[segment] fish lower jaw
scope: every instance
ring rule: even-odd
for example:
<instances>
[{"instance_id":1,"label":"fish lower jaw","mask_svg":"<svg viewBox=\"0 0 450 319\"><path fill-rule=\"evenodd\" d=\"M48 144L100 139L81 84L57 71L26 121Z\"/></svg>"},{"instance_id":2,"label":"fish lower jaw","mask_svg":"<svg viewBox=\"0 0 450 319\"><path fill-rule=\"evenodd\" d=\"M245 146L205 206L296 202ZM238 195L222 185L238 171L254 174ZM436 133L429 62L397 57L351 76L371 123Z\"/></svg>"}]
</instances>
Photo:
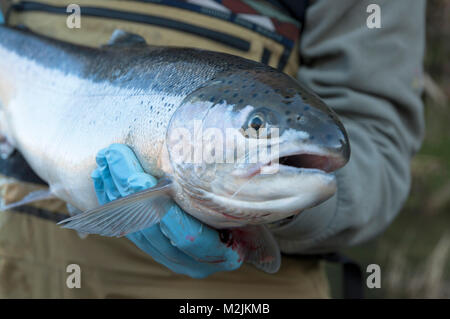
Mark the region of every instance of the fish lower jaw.
<instances>
[{"instance_id":1,"label":"fish lower jaw","mask_svg":"<svg viewBox=\"0 0 450 319\"><path fill-rule=\"evenodd\" d=\"M335 188L331 187L326 193L316 194L307 194L267 200L255 201L247 201L236 198L214 195L210 198L211 206L220 207L222 209L214 209L213 215L224 222L228 223L227 225L241 226L245 224L262 224L275 222L294 215L303 210L314 206L330 198L335 193Z\"/></svg>"},{"instance_id":2,"label":"fish lower jaw","mask_svg":"<svg viewBox=\"0 0 450 319\"><path fill-rule=\"evenodd\" d=\"M261 165L260 172L258 173L265 175L275 174L279 172L284 173L303 174L320 174L325 176L329 175L330 177L333 173L329 173L324 170L317 168L309 168L297 167L285 165L275 162L271 162L267 164L262 166Z\"/></svg>"}]
</instances>

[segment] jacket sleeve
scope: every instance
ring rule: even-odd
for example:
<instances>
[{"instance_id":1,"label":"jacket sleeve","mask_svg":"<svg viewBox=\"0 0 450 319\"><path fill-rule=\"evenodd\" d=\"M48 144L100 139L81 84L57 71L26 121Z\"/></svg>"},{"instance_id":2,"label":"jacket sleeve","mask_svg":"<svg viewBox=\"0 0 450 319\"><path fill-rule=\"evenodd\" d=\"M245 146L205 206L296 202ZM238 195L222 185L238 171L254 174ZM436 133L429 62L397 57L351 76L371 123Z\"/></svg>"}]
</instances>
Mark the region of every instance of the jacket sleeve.
<instances>
[{"instance_id":1,"label":"jacket sleeve","mask_svg":"<svg viewBox=\"0 0 450 319\"><path fill-rule=\"evenodd\" d=\"M410 159L420 147L424 132L423 106L421 100L425 21L425 2L421 0L371 1L349 0L319 0L311 3L306 14L306 22L300 45L300 52L302 65L298 73L299 79L321 96L327 104L339 114L349 135L351 150L351 158L348 164L336 173L338 186L337 192L331 199L316 207L302 212L286 224L272 229L284 253L311 253L328 252L364 241L378 234L388 226L400 210L408 195L410 186ZM369 15L366 11L369 3L378 3L381 9L381 29L369 29L365 22Z\"/></svg>"}]
</instances>

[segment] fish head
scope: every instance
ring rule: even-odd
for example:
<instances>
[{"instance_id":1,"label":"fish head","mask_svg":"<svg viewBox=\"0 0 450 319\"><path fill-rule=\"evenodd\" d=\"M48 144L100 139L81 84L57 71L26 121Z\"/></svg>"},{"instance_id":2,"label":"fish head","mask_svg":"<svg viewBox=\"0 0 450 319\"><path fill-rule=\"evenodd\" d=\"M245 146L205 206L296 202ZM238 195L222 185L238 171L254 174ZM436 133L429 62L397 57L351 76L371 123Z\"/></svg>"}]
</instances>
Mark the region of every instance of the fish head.
<instances>
[{"instance_id":1,"label":"fish head","mask_svg":"<svg viewBox=\"0 0 450 319\"><path fill-rule=\"evenodd\" d=\"M225 217L237 224L242 223L256 224L277 221L323 202L336 192L336 182L334 172L346 164L350 156L349 140L344 127L334 111L330 108L314 93L287 75L265 67L224 73L207 83L185 98L171 120L167 134L167 145L175 178L184 190L187 200L185 208L192 207Z\"/></svg>"}]
</instances>

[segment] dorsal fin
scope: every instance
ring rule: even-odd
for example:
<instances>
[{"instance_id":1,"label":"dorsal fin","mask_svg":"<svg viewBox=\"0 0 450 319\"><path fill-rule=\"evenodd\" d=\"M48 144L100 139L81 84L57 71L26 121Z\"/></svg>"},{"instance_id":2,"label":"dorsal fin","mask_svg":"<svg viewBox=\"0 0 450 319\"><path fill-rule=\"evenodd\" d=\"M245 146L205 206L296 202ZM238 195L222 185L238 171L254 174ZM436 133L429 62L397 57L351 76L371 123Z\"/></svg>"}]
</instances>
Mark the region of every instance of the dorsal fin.
<instances>
[{"instance_id":1,"label":"dorsal fin","mask_svg":"<svg viewBox=\"0 0 450 319\"><path fill-rule=\"evenodd\" d=\"M112 34L108 42L105 46L107 47L126 46L147 45L146 41L142 36L132 33L130 33L120 29L116 29Z\"/></svg>"}]
</instances>

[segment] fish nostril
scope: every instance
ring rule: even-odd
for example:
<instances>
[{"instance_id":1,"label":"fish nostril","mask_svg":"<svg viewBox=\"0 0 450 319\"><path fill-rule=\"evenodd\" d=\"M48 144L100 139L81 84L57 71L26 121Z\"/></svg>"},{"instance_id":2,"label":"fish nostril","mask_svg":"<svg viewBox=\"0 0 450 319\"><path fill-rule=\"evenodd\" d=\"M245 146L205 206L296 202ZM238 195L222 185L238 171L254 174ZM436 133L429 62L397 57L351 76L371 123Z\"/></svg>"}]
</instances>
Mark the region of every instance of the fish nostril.
<instances>
[{"instance_id":1,"label":"fish nostril","mask_svg":"<svg viewBox=\"0 0 450 319\"><path fill-rule=\"evenodd\" d=\"M296 119L296 121L300 121L302 117L302 115L301 114L297 114Z\"/></svg>"}]
</instances>

